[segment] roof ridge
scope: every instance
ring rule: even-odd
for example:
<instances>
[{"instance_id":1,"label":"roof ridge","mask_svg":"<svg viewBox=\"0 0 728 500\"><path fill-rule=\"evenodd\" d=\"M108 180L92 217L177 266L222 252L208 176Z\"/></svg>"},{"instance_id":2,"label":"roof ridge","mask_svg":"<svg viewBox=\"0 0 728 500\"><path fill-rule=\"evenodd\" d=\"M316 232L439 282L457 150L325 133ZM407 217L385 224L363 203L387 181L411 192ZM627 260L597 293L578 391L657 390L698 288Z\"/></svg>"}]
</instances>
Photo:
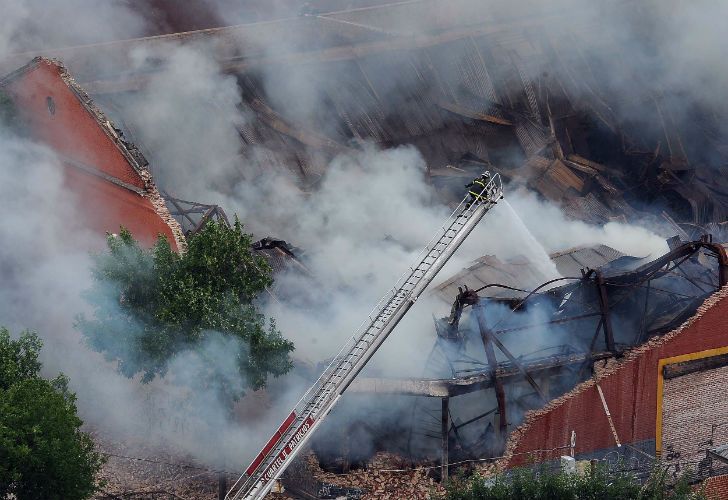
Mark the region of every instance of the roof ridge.
<instances>
[{"instance_id":1,"label":"roof ridge","mask_svg":"<svg viewBox=\"0 0 728 500\"><path fill-rule=\"evenodd\" d=\"M171 215L162 196L153 180L149 167L149 162L136 145L126 139L123 133L94 102L87 92L75 80L60 60L38 57L39 61L55 65L58 69L62 80L74 93L84 107L91 115L125 158L132 168L139 176L145 187L145 197L149 199L156 213L171 230L177 247L180 252L184 252L187 246L183 231L179 223Z\"/></svg>"}]
</instances>

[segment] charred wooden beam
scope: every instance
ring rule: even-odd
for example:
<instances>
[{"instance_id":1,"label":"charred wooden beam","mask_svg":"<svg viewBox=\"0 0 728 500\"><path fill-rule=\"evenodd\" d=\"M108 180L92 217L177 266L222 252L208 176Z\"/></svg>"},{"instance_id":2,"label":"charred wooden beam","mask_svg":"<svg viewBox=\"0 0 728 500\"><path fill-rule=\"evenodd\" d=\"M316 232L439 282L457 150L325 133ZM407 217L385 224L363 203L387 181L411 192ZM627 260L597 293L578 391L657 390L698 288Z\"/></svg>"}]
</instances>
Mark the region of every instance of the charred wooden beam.
<instances>
[{"instance_id":1,"label":"charred wooden beam","mask_svg":"<svg viewBox=\"0 0 728 500\"><path fill-rule=\"evenodd\" d=\"M182 225L186 219L189 226L186 231L187 236L196 234L206 225L208 221L213 219L230 228L230 223L223 209L216 205L210 205L178 199L163 191L162 194L166 202L172 205L173 209L170 210L170 215L181 218L178 220ZM200 217L197 221L190 216L192 215L198 215L199 213Z\"/></svg>"},{"instance_id":2,"label":"charred wooden beam","mask_svg":"<svg viewBox=\"0 0 728 500\"><path fill-rule=\"evenodd\" d=\"M491 332L489 335L490 340L498 347L514 366L516 366L522 373L528 382L539 395L544 403L548 401L548 399L535 380L516 358L509 351L495 335Z\"/></svg>"},{"instance_id":3,"label":"charred wooden beam","mask_svg":"<svg viewBox=\"0 0 728 500\"><path fill-rule=\"evenodd\" d=\"M605 339L605 346L608 351L615 352L615 347L614 338L610 314L608 298L605 282L602 274L600 271L596 271L596 283L598 290L599 303L602 319L602 323Z\"/></svg>"},{"instance_id":4,"label":"charred wooden beam","mask_svg":"<svg viewBox=\"0 0 728 500\"><path fill-rule=\"evenodd\" d=\"M656 278L670 271L669 269L663 269L672 262L681 262L690 257L701 248L708 250L716 256L718 260L719 274L719 284L721 287L728 284L728 254L723 246L712 242L708 237L700 240L685 243L674 249L642 268L609 278L609 283L617 284L621 286L628 285L639 286L648 280Z\"/></svg>"},{"instance_id":5,"label":"charred wooden beam","mask_svg":"<svg viewBox=\"0 0 728 500\"><path fill-rule=\"evenodd\" d=\"M224 472L218 472L218 500L224 500L226 496L228 489L227 474Z\"/></svg>"},{"instance_id":6,"label":"charred wooden beam","mask_svg":"<svg viewBox=\"0 0 728 500\"><path fill-rule=\"evenodd\" d=\"M488 122L499 125L512 126L513 122L507 119L498 117L492 114L474 110L458 104L442 100L438 100L434 102L438 107L463 117L475 120Z\"/></svg>"},{"instance_id":7,"label":"charred wooden beam","mask_svg":"<svg viewBox=\"0 0 728 500\"><path fill-rule=\"evenodd\" d=\"M493 387L496 377L487 369L486 371L465 377L450 379L409 379L375 378L361 377L356 379L348 389L348 393L368 393L433 397L453 397ZM566 366L570 366L607 359L613 357L612 353L603 351L592 353L585 352L550 356L522 363L522 367L533 375L555 372ZM508 362L500 363L496 372L497 378L505 382L513 378L522 376L522 371Z\"/></svg>"},{"instance_id":8,"label":"charred wooden beam","mask_svg":"<svg viewBox=\"0 0 728 500\"><path fill-rule=\"evenodd\" d=\"M728 366L728 354L723 354L705 358L665 365L663 368L663 375L664 379L670 379L694 373Z\"/></svg>"},{"instance_id":9,"label":"charred wooden beam","mask_svg":"<svg viewBox=\"0 0 728 500\"><path fill-rule=\"evenodd\" d=\"M441 437L442 443L441 466L441 481L444 485L448 481L449 471L449 430L450 426L449 409L449 397L441 398Z\"/></svg>"},{"instance_id":10,"label":"charred wooden beam","mask_svg":"<svg viewBox=\"0 0 728 500\"><path fill-rule=\"evenodd\" d=\"M552 320L545 322L536 323L498 330L493 333L498 334L508 333L527 330L535 328L543 328L544 326L571 322L590 318L601 315L601 313L589 313L585 314Z\"/></svg>"},{"instance_id":11,"label":"charred wooden beam","mask_svg":"<svg viewBox=\"0 0 728 500\"><path fill-rule=\"evenodd\" d=\"M683 142L678 128L675 123L672 116L667 107L662 106L662 98L656 95L651 95L658 116L662 126L665 139L667 144L671 162L680 165L685 165L689 164L689 160L683 146Z\"/></svg>"},{"instance_id":12,"label":"charred wooden beam","mask_svg":"<svg viewBox=\"0 0 728 500\"><path fill-rule=\"evenodd\" d=\"M457 425L453 425L453 429L456 431L463 427L475 422L492 414L497 411L497 407L470 419Z\"/></svg>"},{"instance_id":13,"label":"charred wooden beam","mask_svg":"<svg viewBox=\"0 0 728 500\"><path fill-rule=\"evenodd\" d=\"M174 207L176 211L169 211L172 216L178 215L185 218L193 226L197 223L190 217L189 213L195 213L190 210L186 210L180 205L179 200L169 196L166 192L162 192L165 200L170 202Z\"/></svg>"},{"instance_id":14,"label":"charred wooden beam","mask_svg":"<svg viewBox=\"0 0 728 500\"><path fill-rule=\"evenodd\" d=\"M609 171L610 174L621 174L621 172L616 170L610 169L603 165L597 162L588 159L576 154L570 154L566 157L568 161L578 165L583 168L584 167L588 168L590 172L601 172L603 173Z\"/></svg>"},{"instance_id":15,"label":"charred wooden beam","mask_svg":"<svg viewBox=\"0 0 728 500\"><path fill-rule=\"evenodd\" d=\"M304 145L312 148L329 150L333 153L351 152L351 149L329 138L315 132L309 130L307 131L292 125L260 99L252 99L249 103L250 107L265 124L277 131L285 135L294 139Z\"/></svg>"},{"instance_id":16,"label":"charred wooden beam","mask_svg":"<svg viewBox=\"0 0 728 500\"><path fill-rule=\"evenodd\" d=\"M453 380L441 379L430 380L426 379L398 379L358 377L352 383L347 392L362 393L392 394L418 396L435 397L449 397Z\"/></svg>"},{"instance_id":17,"label":"charred wooden beam","mask_svg":"<svg viewBox=\"0 0 728 500\"><path fill-rule=\"evenodd\" d=\"M216 206L211 206L205 211L197 225L190 231L190 236L197 234L201 230L202 230L216 212Z\"/></svg>"},{"instance_id":18,"label":"charred wooden beam","mask_svg":"<svg viewBox=\"0 0 728 500\"><path fill-rule=\"evenodd\" d=\"M492 341L493 336L485 321L483 307L476 307L476 314L481 336L485 351L490 373L494 381L494 385L498 407L499 419L500 436L503 437L507 434L507 414L505 390L502 381L497 373L498 363L495 354Z\"/></svg>"},{"instance_id":19,"label":"charred wooden beam","mask_svg":"<svg viewBox=\"0 0 728 500\"><path fill-rule=\"evenodd\" d=\"M649 301L649 297L651 290L651 280L648 279L645 293L645 297L643 314L641 319L639 331L635 340L635 344L640 343L644 337L646 328L646 322L648 310Z\"/></svg>"}]
</instances>

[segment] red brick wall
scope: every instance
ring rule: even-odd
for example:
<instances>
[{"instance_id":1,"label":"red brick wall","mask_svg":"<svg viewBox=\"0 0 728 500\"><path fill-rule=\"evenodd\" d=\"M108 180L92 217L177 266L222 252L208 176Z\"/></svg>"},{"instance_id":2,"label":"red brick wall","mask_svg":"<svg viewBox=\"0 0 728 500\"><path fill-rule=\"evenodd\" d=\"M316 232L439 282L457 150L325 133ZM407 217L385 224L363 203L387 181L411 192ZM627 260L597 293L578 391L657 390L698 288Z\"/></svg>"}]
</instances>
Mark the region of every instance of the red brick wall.
<instances>
[{"instance_id":1,"label":"red brick wall","mask_svg":"<svg viewBox=\"0 0 728 500\"><path fill-rule=\"evenodd\" d=\"M83 210L84 224L102 234L107 233L118 233L121 225L127 228L142 245L149 247L155 243L159 234L164 235L173 247L177 248L170 228L157 214L148 199L97 177L87 174L72 167L65 167L65 178L68 185L75 193Z\"/></svg>"},{"instance_id":2,"label":"red brick wall","mask_svg":"<svg viewBox=\"0 0 728 500\"><path fill-rule=\"evenodd\" d=\"M79 201L80 216L84 218L83 223L98 233L118 233L120 226L127 227L139 241L146 245L152 245L159 234L163 234L175 249L181 236L180 229L176 239L170 225L177 225L162 206L164 221L160 215L160 210L155 208L150 199L159 196L154 187L135 169L117 144L118 138L108 134L113 133L99 124L98 119L78 100L86 97L76 93L63 78L68 78L61 66L52 61L41 59L38 63L30 66L7 84L6 89L13 98L20 114L34 138L46 144L63 157L69 158L144 191L144 196L73 166L68 162L64 168L66 185ZM49 108L48 97L53 100L53 113Z\"/></svg>"},{"instance_id":3,"label":"red brick wall","mask_svg":"<svg viewBox=\"0 0 728 500\"><path fill-rule=\"evenodd\" d=\"M140 188L144 188L144 183L140 176L127 161L116 145L107 135L94 118L84 107L76 95L62 79L60 66L46 60L41 60L39 64L8 85L8 90L11 94L22 117L29 126L34 137L48 145L55 151L79 162L91 165L112 176ZM52 98L55 105L55 114L50 113L47 101L48 96Z\"/></svg>"},{"instance_id":4,"label":"red brick wall","mask_svg":"<svg viewBox=\"0 0 728 500\"><path fill-rule=\"evenodd\" d=\"M620 441L628 443L656 439L656 417L658 360L665 358L728 346L728 299L728 288L724 288L707 300L699 309L696 315L675 331L635 349L619 361L613 361L598 374L597 379L603 391ZM521 465L533 460L555 459L565 451L538 452L537 450L549 450L567 445L572 429L576 432L576 453L586 453L616 446L593 379L579 385L571 392L547 405L544 409L528 414L523 425L513 431L506 446L506 457L498 464L503 468Z\"/></svg>"},{"instance_id":5,"label":"red brick wall","mask_svg":"<svg viewBox=\"0 0 728 500\"><path fill-rule=\"evenodd\" d=\"M728 366L724 366L681 376L664 381L662 413L662 456L665 463L679 462L696 464L706 457L706 449L713 447L708 442L713 441L715 446L728 444L728 377Z\"/></svg>"},{"instance_id":6,"label":"red brick wall","mask_svg":"<svg viewBox=\"0 0 728 500\"><path fill-rule=\"evenodd\" d=\"M704 482L705 492L707 496L710 500L728 500L728 475L722 475L709 478Z\"/></svg>"}]
</instances>

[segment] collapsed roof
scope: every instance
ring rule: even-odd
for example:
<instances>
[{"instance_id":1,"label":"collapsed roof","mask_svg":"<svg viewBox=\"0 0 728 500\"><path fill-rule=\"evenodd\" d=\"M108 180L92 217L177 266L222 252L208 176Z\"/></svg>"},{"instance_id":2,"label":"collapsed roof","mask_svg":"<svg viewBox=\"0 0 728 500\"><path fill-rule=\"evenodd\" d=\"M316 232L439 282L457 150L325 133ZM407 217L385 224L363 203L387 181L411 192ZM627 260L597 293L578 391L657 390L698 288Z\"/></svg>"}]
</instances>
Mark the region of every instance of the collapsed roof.
<instances>
[{"instance_id":1,"label":"collapsed roof","mask_svg":"<svg viewBox=\"0 0 728 500\"><path fill-rule=\"evenodd\" d=\"M412 457L436 459L442 437L432 430L439 427L439 399L448 400L450 461L495 456L502 452L507 432L520 422L527 410L537 408L566 392L590 376L596 361L617 357L652 337L672 331L693 315L705 299L728 282L728 257L724 246L706 238L690 242L671 241L672 250L655 260L627 256L606 247L584 248L553 254L552 259L571 271L566 277L549 281L528 291L511 290L494 281L466 293L476 294L474 299L454 302L460 311L454 324L442 325L446 320L438 320L439 338L434 345L421 379L395 379L361 378L352 383L351 392L366 394L420 396L413 400L411 418L402 430L411 439L393 439L380 443L384 448L408 452ZM514 267L507 263L500 269L486 267L480 260L474 271L494 269L498 278ZM585 262L606 262L593 266L574 267L580 257ZM522 261L517 270L528 270L528 263ZM473 279L465 272L460 275L464 280ZM437 294L454 285L446 283Z\"/></svg>"},{"instance_id":2,"label":"collapsed roof","mask_svg":"<svg viewBox=\"0 0 728 500\"><path fill-rule=\"evenodd\" d=\"M562 2L558 8L543 11L524 1L503 11L497 3L490 9L474 8L472 1L459 0L445 4L426 0L379 5L375 1L336 11L326 1L309 2L295 17L48 52L63 59L92 94L123 113L125 96L144 87L164 65L165 44L205 44L225 72L236 76L248 121L236 125L242 145L242 157L255 148L259 164L272 169L285 164L304 186L315 186L333 156L360 148L362 140L388 146L407 144L416 145L426 159L428 177L445 197L465 179L487 167L561 205L570 216L593 223L660 216L682 223L701 224L723 220L728 214L728 191L722 171L728 160L728 148L718 126L719 114L675 97L661 94L644 79L638 62L619 65L621 77L631 83L629 94L614 85L612 57L626 50L623 39L600 28L599 19L585 15L578 2ZM315 109L304 111L270 84L291 79L317 90ZM632 7L621 2L606 2L606 11L628 16ZM142 64L131 55L140 48L151 54ZM6 60L5 65L24 63L29 53Z\"/></svg>"},{"instance_id":3,"label":"collapsed roof","mask_svg":"<svg viewBox=\"0 0 728 500\"><path fill-rule=\"evenodd\" d=\"M436 287L436 294L448 303L458 294L458 288L463 286L475 290L498 283L504 285L488 291L489 295L500 297L509 296L523 296L523 289L531 291L547 279L542 270L531 261L522 256L513 257L504 262L500 261L496 256L488 255L476 259L472 264ZM578 276L581 269L596 269L626 255L621 252L606 245L594 245L596 246L572 248L551 254L550 257L560 275L565 276Z\"/></svg>"},{"instance_id":4,"label":"collapsed roof","mask_svg":"<svg viewBox=\"0 0 728 500\"><path fill-rule=\"evenodd\" d=\"M485 9L467 9L469 2L460 0L444 5L424 0L329 13L314 5L299 16L276 21L56 51L105 105L123 111L127 95L142 88L164 64L151 57L142 67L134 66L129 55L133 48L158 48L166 43L210 42L224 71L236 77L249 121L236 125L243 149L263 151L261 165L270 169L283 165L295 174L303 187L315 187L333 156L359 149L366 140L384 146L415 144L425 157L428 178L445 198L486 167L556 203L574 218L594 223L661 217L686 240L658 261L647 262L606 247L570 250L552 257L561 274L573 281L562 286L538 288L543 280L531 263L515 257L503 263L487 256L440 287L441 296L453 301L461 285L484 291L454 331L439 338L430 364L432 380L406 381L361 380L354 384L368 391L451 397L483 389L495 389L480 414L459 414L447 434L466 455L491 454L494 428L512 423L524 411L561 392L587 374L593 360L617 355L651 336L667 332L693 313L698 302L725 281L725 251L708 240L698 240L706 231L716 235L728 213L728 192L724 172L728 156L725 138L720 135L717 114L697 106L688 115L678 114L671 101L650 86L631 64L623 69L634 84L633 94L619 93L605 73L609 67L583 56L599 28L596 22L569 23L577 9L502 18ZM322 92L322 104L313 114L302 115L269 89L267 78L287 79L289 71L309 79ZM193 213L208 213L214 206L191 203L175 212L189 222L188 232L200 226ZM420 33L401 32L397 18L415 15ZM526 336L539 331L528 352L513 346L510 339ZM287 252L266 242L259 248L277 259ZM606 41L614 55L621 51L620 40ZM467 425L492 421L468 435ZM640 120L623 112L626 108L640 109ZM110 63L100 72L98 57Z\"/></svg>"}]
</instances>

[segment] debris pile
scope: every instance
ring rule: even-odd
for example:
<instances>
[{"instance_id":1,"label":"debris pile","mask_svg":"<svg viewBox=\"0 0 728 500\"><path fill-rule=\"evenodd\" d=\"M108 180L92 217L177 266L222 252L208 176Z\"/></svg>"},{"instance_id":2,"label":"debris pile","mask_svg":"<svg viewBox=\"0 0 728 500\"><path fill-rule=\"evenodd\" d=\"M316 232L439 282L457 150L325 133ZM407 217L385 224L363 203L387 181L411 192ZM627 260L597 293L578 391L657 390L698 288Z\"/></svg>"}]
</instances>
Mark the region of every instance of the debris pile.
<instances>
[{"instance_id":1,"label":"debris pile","mask_svg":"<svg viewBox=\"0 0 728 500\"><path fill-rule=\"evenodd\" d=\"M193 498L203 500L217 500L221 481L219 473L172 452L163 452L157 447L150 448L140 443L118 442L96 433L93 438L97 444L97 450L106 457L107 461L104 465L99 476L102 487L94 498L101 500L112 499L173 498ZM228 482L235 479L232 474L226 474L224 479Z\"/></svg>"},{"instance_id":2,"label":"debris pile","mask_svg":"<svg viewBox=\"0 0 728 500\"><path fill-rule=\"evenodd\" d=\"M377 452L365 467L342 474L338 474L322 470L315 454L310 453L297 461L283 476L283 483L289 492L312 496L323 499L340 498L368 500L377 499L399 499L426 500L432 498L433 494L445 492L442 486L435 480L433 472L439 470L439 467L412 468L410 462L397 455L384 452Z\"/></svg>"},{"instance_id":3,"label":"debris pile","mask_svg":"<svg viewBox=\"0 0 728 500\"><path fill-rule=\"evenodd\" d=\"M387 147L412 144L422 153L430 182L446 197L462 187L462 181L488 168L562 206L569 215L583 221L601 223L612 220L663 219L663 212L678 223L702 224L724 220L728 212L728 188L723 171L728 163L727 141L720 125L724 120L720 106L708 110L698 97L667 92L645 79L645 69L635 61L615 59L613 54L628 53L634 48L584 13L590 9L575 4L538 19L529 15L510 17L508 23L466 0L459 0L440 6L436 2L381 5L365 0L366 8L287 18L267 23L264 30L255 23L161 37L182 44L204 40L224 72L235 77L240 90L241 111L247 118L234 125L241 142L238 169L222 182L227 186L255 156L260 175L271 169L285 168L304 190L314 189L333 157L359 150L364 143ZM146 86L163 66L153 56L145 67L132 65L129 56L137 47L154 47L161 39L156 37L50 51L51 56L62 58L92 95L123 116L129 97ZM301 78L319 94L309 110L295 108L265 82ZM381 25L401 18L414 19L417 31L404 37L400 29L354 29ZM28 53L3 61L8 71L28 61ZM94 63L100 57L113 62L114 74L106 74ZM612 8L629 17L636 15L617 2ZM615 85L615 71L630 88ZM552 30L553 18L567 29ZM327 7L320 5L313 10L326 12Z\"/></svg>"}]
</instances>

